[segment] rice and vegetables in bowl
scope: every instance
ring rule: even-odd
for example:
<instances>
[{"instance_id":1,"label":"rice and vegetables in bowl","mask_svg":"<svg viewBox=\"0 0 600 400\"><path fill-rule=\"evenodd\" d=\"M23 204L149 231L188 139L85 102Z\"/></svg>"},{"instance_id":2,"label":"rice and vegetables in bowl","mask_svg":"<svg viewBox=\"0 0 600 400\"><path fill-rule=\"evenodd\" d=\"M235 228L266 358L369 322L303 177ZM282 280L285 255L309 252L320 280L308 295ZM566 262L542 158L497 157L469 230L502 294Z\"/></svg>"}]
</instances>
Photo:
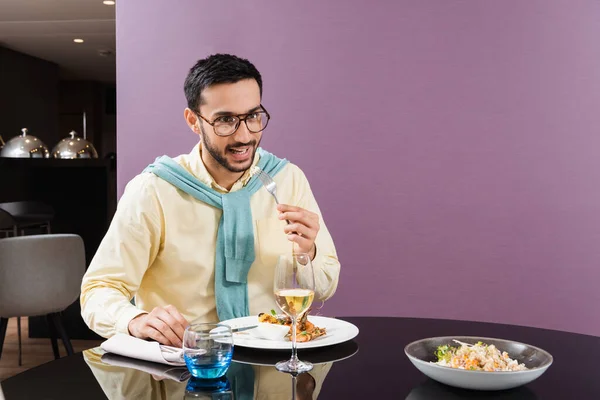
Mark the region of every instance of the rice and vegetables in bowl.
<instances>
[{"instance_id":1,"label":"rice and vegetables in bowl","mask_svg":"<svg viewBox=\"0 0 600 400\"><path fill-rule=\"evenodd\" d=\"M476 344L471 344L452 339L459 346L447 345L442 345L438 346L435 352L437 359L434 364L448 367L478 371L496 372L501 371L522 371L528 369L524 364L512 359L506 351L501 352L492 344L488 345L479 340Z\"/></svg>"},{"instance_id":2,"label":"rice and vegetables in bowl","mask_svg":"<svg viewBox=\"0 0 600 400\"><path fill-rule=\"evenodd\" d=\"M454 337L438 337L423 339L408 344L405 348L405 353L416 368L434 380L453 386L470 389L481 390L499 390L513 388L530 382L542 375L552 363L553 359L549 353L537 347L522 343L503 339L476 337Z\"/></svg>"}]
</instances>

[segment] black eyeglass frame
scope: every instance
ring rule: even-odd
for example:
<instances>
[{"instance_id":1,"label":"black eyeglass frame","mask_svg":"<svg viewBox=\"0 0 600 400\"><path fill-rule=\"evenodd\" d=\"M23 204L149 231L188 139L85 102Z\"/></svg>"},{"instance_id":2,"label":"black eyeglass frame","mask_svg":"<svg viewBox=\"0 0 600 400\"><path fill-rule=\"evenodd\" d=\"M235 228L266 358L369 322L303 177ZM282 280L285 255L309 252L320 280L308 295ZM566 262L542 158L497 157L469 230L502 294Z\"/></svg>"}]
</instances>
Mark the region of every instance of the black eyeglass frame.
<instances>
[{"instance_id":1,"label":"black eyeglass frame","mask_svg":"<svg viewBox=\"0 0 600 400\"><path fill-rule=\"evenodd\" d=\"M249 132L254 133L258 133L264 130L267 126L270 119L270 115L264 106L260 103L260 109L253 112L249 113L234 115L225 115L215 118L212 122L200 114L199 112L195 111L194 112L197 116L213 127L213 131L217 136L224 137L230 136L236 133L242 121L244 121ZM217 133L215 126L215 124L219 118L223 118L225 117L233 117L237 118L237 122L234 129L230 134L224 135ZM252 130L248 125L247 121L247 117L258 112L264 112L267 118L261 130L256 131Z\"/></svg>"}]
</instances>

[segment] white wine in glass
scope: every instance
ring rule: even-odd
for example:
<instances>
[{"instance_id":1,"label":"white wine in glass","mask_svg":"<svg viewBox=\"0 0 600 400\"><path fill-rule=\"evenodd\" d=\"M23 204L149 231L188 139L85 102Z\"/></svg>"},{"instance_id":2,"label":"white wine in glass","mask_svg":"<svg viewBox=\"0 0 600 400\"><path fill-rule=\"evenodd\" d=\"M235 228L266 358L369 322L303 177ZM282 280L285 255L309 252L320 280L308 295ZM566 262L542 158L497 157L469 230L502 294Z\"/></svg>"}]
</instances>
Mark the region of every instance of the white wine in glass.
<instances>
[{"instance_id":1,"label":"white wine in glass","mask_svg":"<svg viewBox=\"0 0 600 400\"><path fill-rule=\"evenodd\" d=\"M276 364L276 368L280 371L295 374L310 371L313 367L312 363L300 361L297 356L296 340L297 330L297 322L310 307L314 298L315 286L314 273L312 264L309 255L304 253L297 254L281 255L275 268L274 291L276 302L278 306L292 321L292 332L291 336L292 346L292 355L290 359Z\"/></svg>"},{"instance_id":2,"label":"white wine in glass","mask_svg":"<svg viewBox=\"0 0 600 400\"><path fill-rule=\"evenodd\" d=\"M275 292L276 301L280 309L287 315L293 318L297 318L306 312L312 303L314 296L314 290L306 289L283 289Z\"/></svg>"}]
</instances>

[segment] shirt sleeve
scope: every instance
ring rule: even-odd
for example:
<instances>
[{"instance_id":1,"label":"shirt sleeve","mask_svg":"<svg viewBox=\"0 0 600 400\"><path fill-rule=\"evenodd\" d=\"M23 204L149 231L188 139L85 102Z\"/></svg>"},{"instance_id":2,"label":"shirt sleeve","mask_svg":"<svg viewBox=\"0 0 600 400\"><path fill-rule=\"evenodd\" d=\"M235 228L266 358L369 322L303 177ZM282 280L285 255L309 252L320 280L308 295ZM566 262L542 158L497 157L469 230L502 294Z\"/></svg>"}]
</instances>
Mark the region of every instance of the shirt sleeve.
<instances>
[{"instance_id":1,"label":"shirt sleeve","mask_svg":"<svg viewBox=\"0 0 600 400\"><path fill-rule=\"evenodd\" d=\"M129 334L128 325L133 318L145 312L133 305L131 301L138 289L145 273L157 255L162 241L162 214L152 182L155 177L150 174L142 174L132 180L127 186L118 206L110 226L83 278L81 289L81 311L83 319L90 328L99 335L107 338L119 333Z\"/></svg>"},{"instance_id":2,"label":"shirt sleeve","mask_svg":"<svg viewBox=\"0 0 600 400\"><path fill-rule=\"evenodd\" d=\"M318 214L319 218L320 229L315 240L316 250L316 255L312 262L315 274L316 298L315 300L324 301L333 296L337 288L340 271L340 265L333 240L328 230L316 200L306 177L302 171L296 167L295 176L295 183L297 186L295 192L298 196L297 206Z\"/></svg>"}]
</instances>

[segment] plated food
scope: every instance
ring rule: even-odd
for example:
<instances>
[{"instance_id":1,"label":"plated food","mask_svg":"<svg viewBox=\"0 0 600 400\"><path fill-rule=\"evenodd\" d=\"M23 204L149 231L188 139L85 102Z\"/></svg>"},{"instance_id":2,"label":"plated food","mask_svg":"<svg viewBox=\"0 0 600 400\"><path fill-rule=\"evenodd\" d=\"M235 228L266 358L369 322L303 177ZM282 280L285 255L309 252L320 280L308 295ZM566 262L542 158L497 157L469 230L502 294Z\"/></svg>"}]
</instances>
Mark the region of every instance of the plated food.
<instances>
[{"instance_id":1,"label":"plated food","mask_svg":"<svg viewBox=\"0 0 600 400\"><path fill-rule=\"evenodd\" d=\"M284 336L289 334L289 326L285 325L277 325L264 322L259 324L259 316L256 314L250 316L221 321L221 323L229 326L233 329L249 327L257 325L256 328L242 331L234 334L234 342L235 346L258 349L279 350L291 350L292 342ZM325 328L326 334L309 341L297 343L299 349L320 348L339 344L354 339L359 333L359 329L353 324L342 319L324 317L312 315L307 318L316 326L320 328ZM262 337L258 337L255 332L259 329L273 333L273 337ZM276 333L279 337L274 337ZM443 367L436 366L438 369Z\"/></svg>"},{"instance_id":2,"label":"plated food","mask_svg":"<svg viewBox=\"0 0 600 400\"><path fill-rule=\"evenodd\" d=\"M454 339L452 340L459 346L445 345L438 346L435 352L437 359L434 363L442 366L454 368L478 371L486 371L490 372L497 371L522 371L527 369L526 365L511 358L506 351L502 352L496 348L493 344L488 345L480 341L474 344L470 344Z\"/></svg>"},{"instance_id":3,"label":"plated food","mask_svg":"<svg viewBox=\"0 0 600 400\"><path fill-rule=\"evenodd\" d=\"M297 329L296 341L300 343L310 341L322 336L326 335L326 328L318 327L308 320L309 309L298 322ZM291 332L291 327L292 321L290 317L283 315L277 315L273 309L270 313L260 313L258 316L259 323L266 323L284 326L288 326L289 330L285 337L287 340L291 340L292 333Z\"/></svg>"}]
</instances>

